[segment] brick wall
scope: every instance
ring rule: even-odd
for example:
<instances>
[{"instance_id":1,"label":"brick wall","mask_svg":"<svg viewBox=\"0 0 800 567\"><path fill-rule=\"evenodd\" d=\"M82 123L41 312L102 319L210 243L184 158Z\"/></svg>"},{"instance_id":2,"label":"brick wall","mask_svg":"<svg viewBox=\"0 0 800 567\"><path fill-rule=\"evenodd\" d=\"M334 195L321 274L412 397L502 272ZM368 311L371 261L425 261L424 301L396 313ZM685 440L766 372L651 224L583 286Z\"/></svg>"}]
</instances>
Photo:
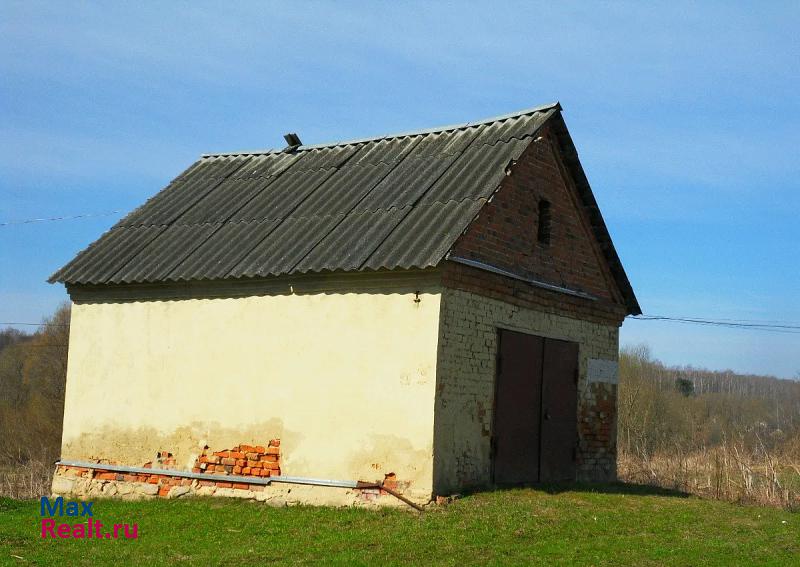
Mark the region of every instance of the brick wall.
<instances>
[{"instance_id":1,"label":"brick wall","mask_svg":"<svg viewBox=\"0 0 800 567\"><path fill-rule=\"evenodd\" d=\"M513 165L493 197L454 246L451 256L482 262L526 278L590 294L594 300L542 288L520 280L451 261L442 266L443 291L440 321L434 437L434 484L437 495L485 485L491 482L490 453L498 327L548 337L567 340L579 343L578 432L577 475L580 480L610 480L616 477L616 384L588 382L588 359L618 360L618 331L627 311L569 174L561 161L552 134L546 127ZM538 242L539 201L550 202L551 231L548 243Z\"/></svg>"},{"instance_id":2,"label":"brick wall","mask_svg":"<svg viewBox=\"0 0 800 567\"><path fill-rule=\"evenodd\" d=\"M613 480L616 475L616 386L611 384L589 383L587 377L588 359L593 358L616 361L618 357L618 324L613 322L595 322L522 306L477 293L445 287L442 295L437 372L434 436L434 491L441 496L473 487L486 487L491 483L490 440L492 428L498 328L505 328L542 336L579 342L578 425L578 480Z\"/></svg>"},{"instance_id":3,"label":"brick wall","mask_svg":"<svg viewBox=\"0 0 800 567\"><path fill-rule=\"evenodd\" d=\"M593 235L588 216L584 210L573 183L556 150L552 135L546 127L540 133L540 138L529 145L514 165L491 200L481 211L478 217L454 246L453 255L488 263L529 278L589 293L601 299L601 305L622 304L622 297L607 266L602 252ZM540 243L537 238L539 204L542 199L550 202L551 224L549 244Z\"/></svg>"},{"instance_id":4,"label":"brick wall","mask_svg":"<svg viewBox=\"0 0 800 567\"><path fill-rule=\"evenodd\" d=\"M521 307L556 315L561 315L607 325L620 326L626 314L623 305L601 300L591 300L537 287L525 282L469 266L452 262L445 262L442 271L442 283L445 287L476 293Z\"/></svg>"},{"instance_id":5,"label":"brick wall","mask_svg":"<svg viewBox=\"0 0 800 567\"><path fill-rule=\"evenodd\" d=\"M154 469L153 472L122 473L102 468L102 464L119 465L125 464L102 459L95 459L93 468L59 465L54 475L53 492L81 496L91 496L94 489L104 496L129 495L174 497L199 491L211 496L217 489L237 489L254 493L263 491L264 486L247 483L249 478L260 478L280 475L280 439L272 439L264 446L238 445L230 449L213 451L206 445L194 461L192 472L219 476L219 479L192 479L157 471L182 471L171 451L159 450L155 459L138 466L144 469Z\"/></svg>"}]
</instances>

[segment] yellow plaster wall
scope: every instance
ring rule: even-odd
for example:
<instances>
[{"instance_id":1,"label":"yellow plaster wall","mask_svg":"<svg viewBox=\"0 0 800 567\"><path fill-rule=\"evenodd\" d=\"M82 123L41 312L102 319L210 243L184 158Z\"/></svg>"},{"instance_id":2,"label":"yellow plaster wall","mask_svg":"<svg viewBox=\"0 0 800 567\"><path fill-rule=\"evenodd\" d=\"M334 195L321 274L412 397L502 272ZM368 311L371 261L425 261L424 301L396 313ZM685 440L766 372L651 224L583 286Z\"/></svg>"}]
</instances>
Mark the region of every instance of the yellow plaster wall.
<instances>
[{"instance_id":1,"label":"yellow plaster wall","mask_svg":"<svg viewBox=\"0 0 800 567\"><path fill-rule=\"evenodd\" d=\"M393 471L400 482L410 481L409 494L424 500L432 491L433 415L440 294L436 288L420 294L418 303L413 291L388 289L381 292L292 294L166 301L129 301L113 303L78 303L73 306L61 457L68 459L102 458L136 466L154 458L156 450L171 450L185 468L190 466L203 443L217 451L240 443L265 444L270 438L281 438L282 474L353 480L376 480Z\"/></svg>"}]
</instances>

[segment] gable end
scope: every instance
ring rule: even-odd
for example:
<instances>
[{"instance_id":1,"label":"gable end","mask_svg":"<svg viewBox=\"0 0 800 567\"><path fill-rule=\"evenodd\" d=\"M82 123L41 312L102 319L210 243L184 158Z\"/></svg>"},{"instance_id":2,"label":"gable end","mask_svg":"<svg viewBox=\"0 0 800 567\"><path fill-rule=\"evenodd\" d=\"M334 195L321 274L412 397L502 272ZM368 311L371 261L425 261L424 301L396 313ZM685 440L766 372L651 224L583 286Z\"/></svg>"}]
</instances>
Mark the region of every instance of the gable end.
<instances>
[{"instance_id":1,"label":"gable end","mask_svg":"<svg viewBox=\"0 0 800 567\"><path fill-rule=\"evenodd\" d=\"M639 314L641 310L614 248L561 116L557 113L542 128L535 138L509 170L507 176L448 254L449 260L525 282L537 287L605 303L623 306L626 313Z\"/></svg>"}]
</instances>

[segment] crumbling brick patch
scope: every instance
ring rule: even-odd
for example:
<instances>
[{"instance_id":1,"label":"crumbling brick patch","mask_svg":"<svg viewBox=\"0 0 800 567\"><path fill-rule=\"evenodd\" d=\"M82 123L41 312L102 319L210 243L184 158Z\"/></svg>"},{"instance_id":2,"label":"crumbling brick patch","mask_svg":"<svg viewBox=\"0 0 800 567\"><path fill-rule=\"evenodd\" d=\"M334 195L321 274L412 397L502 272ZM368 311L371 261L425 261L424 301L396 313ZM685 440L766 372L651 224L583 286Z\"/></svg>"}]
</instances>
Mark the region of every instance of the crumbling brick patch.
<instances>
[{"instance_id":1,"label":"crumbling brick patch","mask_svg":"<svg viewBox=\"0 0 800 567\"><path fill-rule=\"evenodd\" d=\"M167 451L162 450L157 452L156 461L158 464L158 468L166 469L175 468L177 464L176 460L172 453Z\"/></svg>"},{"instance_id":2,"label":"crumbling brick patch","mask_svg":"<svg viewBox=\"0 0 800 567\"><path fill-rule=\"evenodd\" d=\"M384 475L384 479L382 485L387 488L401 493L409 489L411 485L411 482L406 480L402 481L398 480L397 476L393 471ZM387 494L387 492L382 489L381 494Z\"/></svg>"},{"instance_id":3,"label":"crumbling brick patch","mask_svg":"<svg viewBox=\"0 0 800 567\"><path fill-rule=\"evenodd\" d=\"M580 400L578 421L579 435L578 468L582 478L595 481L611 481L616 480L616 412L617 390L616 385L603 383L592 383L587 385Z\"/></svg>"},{"instance_id":4,"label":"crumbling brick patch","mask_svg":"<svg viewBox=\"0 0 800 567\"><path fill-rule=\"evenodd\" d=\"M81 497L106 496L157 498L175 498L187 495L247 498L275 503L286 497L277 489L258 484L251 484L247 479L268 478L280 475L280 439L273 439L265 446L239 445L233 448L215 451L206 446L195 462L191 472L213 475L218 478L195 479L178 476L181 472L175 466L175 458L169 450L158 451L154 460L141 467L153 471L121 472L104 469L99 459L93 459L93 467L59 465L54 476L53 492L63 495L70 494ZM403 493L411 484L407 481L399 481L394 473L387 473L382 487L372 485L368 488L354 488L349 492L354 501L366 504L376 503L383 496L390 495L383 487Z\"/></svg>"},{"instance_id":5,"label":"crumbling brick patch","mask_svg":"<svg viewBox=\"0 0 800 567\"><path fill-rule=\"evenodd\" d=\"M410 481L399 481L395 473L391 472L385 474L381 488L365 488L359 489L359 496L362 501L377 501L379 497L389 495L389 492L383 489L383 487L401 493L405 492L411 485Z\"/></svg>"},{"instance_id":6,"label":"crumbling brick patch","mask_svg":"<svg viewBox=\"0 0 800 567\"><path fill-rule=\"evenodd\" d=\"M266 447L259 445L254 446L243 444L232 448L212 452L207 445L195 462L191 472L224 475L233 475L251 477L264 477L277 476L281 475L280 462L280 439L271 439Z\"/></svg>"},{"instance_id":7,"label":"crumbling brick patch","mask_svg":"<svg viewBox=\"0 0 800 567\"><path fill-rule=\"evenodd\" d=\"M207 445L200 456L196 459L192 472L219 475L223 477L230 475L256 478L280 475L280 439L273 439L265 446L239 445L230 449L212 452ZM235 479L214 481L193 479L167 474L133 473L123 473L103 469L102 464L117 464L104 459L91 459L96 464L94 468L60 465L55 473L67 478L119 482L148 484L157 486L155 494L161 497L168 497L173 487L182 486L232 488L254 492L264 491L264 485L254 485L244 482L235 482ZM166 450L159 450L154 461L145 462L141 468L168 470L173 469L177 471L177 462L173 454Z\"/></svg>"}]
</instances>

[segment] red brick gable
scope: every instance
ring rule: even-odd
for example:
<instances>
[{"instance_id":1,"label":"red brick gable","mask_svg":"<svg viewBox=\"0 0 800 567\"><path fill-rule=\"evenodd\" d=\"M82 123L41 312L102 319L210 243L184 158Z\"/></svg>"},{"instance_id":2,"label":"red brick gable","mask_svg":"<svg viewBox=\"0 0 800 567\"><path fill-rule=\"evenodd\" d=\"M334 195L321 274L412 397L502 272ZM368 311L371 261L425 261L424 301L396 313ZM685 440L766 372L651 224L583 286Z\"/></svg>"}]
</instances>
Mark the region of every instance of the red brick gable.
<instances>
[{"instance_id":1,"label":"red brick gable","mask_svg":"<svg viewBox=\"0 0 800 567\"><path fill-rule=\"evenodd\" d=\"M482 262L527 278L591 294L604 302L623 304L623 299L592 231L574 185L560 157L557 144L549 127L545 127L510 169L508 175L492 198L453 247L451 256ZM539 243L537 236L539 213L539 204L542 199L550 202L551 224L549 244Z\"/></svg>"}]
</instances>

